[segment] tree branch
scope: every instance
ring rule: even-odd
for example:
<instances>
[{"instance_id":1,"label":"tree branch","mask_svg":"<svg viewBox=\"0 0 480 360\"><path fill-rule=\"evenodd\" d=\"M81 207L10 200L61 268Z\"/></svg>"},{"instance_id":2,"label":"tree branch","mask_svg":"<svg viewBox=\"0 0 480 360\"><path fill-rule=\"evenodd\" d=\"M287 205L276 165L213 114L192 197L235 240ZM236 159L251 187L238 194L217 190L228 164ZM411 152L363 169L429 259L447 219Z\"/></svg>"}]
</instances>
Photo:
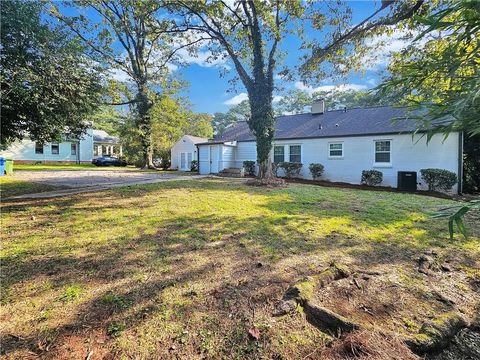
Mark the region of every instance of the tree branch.
<instances>
[{"instance_id":1,"label":"tree branch","mask_svg":"<svg viewBox=\"0 0 480 360\"><path fill-rule=\"evenodd\" d=\"M394 3L394 1L388 1L382 2L382 7L374 12L374 13L355 26L347 32L336 39L333 42L322 48L314 48L312 56L304 66L310 62L315 58L321 58L332 50L345 44L349 40L381 26L387 26L394 25L403 20L411 18L419 9L424 4L424 0L417 0L416 3L405 11L388 18L381 19L376 22L369 23L368 25L364 26L371 19L387 7Z\"/></svg>"}]
</instances>

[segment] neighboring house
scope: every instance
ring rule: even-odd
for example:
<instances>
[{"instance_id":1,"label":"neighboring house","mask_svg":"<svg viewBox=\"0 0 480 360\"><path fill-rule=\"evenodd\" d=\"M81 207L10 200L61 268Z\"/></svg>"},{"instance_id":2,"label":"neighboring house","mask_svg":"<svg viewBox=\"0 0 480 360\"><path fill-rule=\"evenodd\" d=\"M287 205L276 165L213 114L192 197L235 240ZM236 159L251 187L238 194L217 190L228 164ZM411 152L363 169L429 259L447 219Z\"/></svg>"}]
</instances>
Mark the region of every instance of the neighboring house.
<instances>
[{"instance_id":1,"label":"neighboring house","mask_svg":"<svg viewBox=\"0 0 480 360\"><path fill-rule=\"evenodd\" d=\"M435 134L427 144L426 136L415 134L416 126L415 122L407 118L405 109L385 106L326 111L322 100L313 104L311 113L278 117L276 122L272 161L276 163L286 161L303 163L301 174L303 178L311 178L308 167L310 163L322 163L325 169L322 179L339 182L360 183L362 170L376 169L383 173L383 186L397 187L398 172L404 171L415 172L420 189L425 188L420 177L419 170L425 168L440 168L455 172L461 182L462 176L462 133L453 132L445 140L442 134ZM256 142L246 122L238 122L218 137L209 142L197 144L199 151L199 174L217 173L226 168L241 168L245 160L256 161ZM461 183L452 190L460 190Z\"/></svg>"},{"instance_id":2,"label":"neighboring house","mask_svg":"<svg viewBox=\"0 0 480 360\"><path fill-rule=\"evenodd\" d=\"M201 143L207 142L209 139L189 135L185 135L177 141L173 146L171 150L171 169L185 170L186 171L191 169L191 164L192 160L197 160L197 149L196 144Z\"/></svg>"},{"instance_id":3,"label":"neighboring house","mask_svg":"<svg viewBox=\"0 0 480 360\"><path fill-rule=\"evenodd\" d=\"M102 130L98 130L94 129L93 132L93 158L104 156L104 155L120 157L123 155L122 151L122 147L118 137L109 135L108 133Z\"/></svg>"},{"instance_id":4,"label":"neighboring house","mask_svg":"<svg viewBox=\"0 0 480 360\"><path fill-rule=\"evenodd\" d=\"M81 139L67 139L63 142L59 143L52 142L48 143L35 142L27 139L13 143L7 150L0 152L0 156L11 159L18 164L33 164L37 163L50 164L75 164L87 164L91 163L92 159L103 154L121 154L121 147L117 138L110 137L108 134L100 130L88 129ZM94 155L94 149L100 150L100 154ZM105 152L101 152L104 146ZM116 153L114 149L118 149Z\"/></svg>"}]
</instances>

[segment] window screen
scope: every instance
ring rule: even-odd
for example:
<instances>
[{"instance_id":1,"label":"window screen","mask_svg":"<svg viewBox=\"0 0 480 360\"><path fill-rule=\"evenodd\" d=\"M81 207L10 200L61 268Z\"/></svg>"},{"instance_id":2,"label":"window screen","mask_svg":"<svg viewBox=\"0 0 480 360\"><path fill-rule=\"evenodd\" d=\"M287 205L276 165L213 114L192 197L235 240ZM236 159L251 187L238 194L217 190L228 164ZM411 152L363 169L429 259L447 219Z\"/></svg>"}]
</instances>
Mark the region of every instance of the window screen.
<instances>
[{"instance_id":1,"label":"window screen","mask_svg":"<svg viewBox=\"0 0 480 360\"><path fill-rule=\"evenodd\" d=\"M283 162L285 161L284 156L284 150L285 150L284 146L274 146L274 163L278 163Z\"/></svg>"},{"instance_id":2,"label":"window screen","mask_svg":"<svg viewBox=\"0 0 480 360\"><path fill-rule=\"evenodd\" d=\"M59 154L59 144L57 143L52 143L51 146L51 153L54 154Z\"/></svg>"},{"instance_id":3,"label":"window screen","mask_svg":"<svg viewBox=\"0 0 480 360\"><path fill-rule=\"evenodd\" d=\"M290 149L290 162L296 162L301 163L301 146L299 145L291 145L289 149Z\"/></svg>"},{"instance_id":4,"label":"window screen","mask_svg":"<svg viewBox=\"0 0 480 360\"><path fill-rule=\"evenodd\" d=\"M332 157L343 157L343 143L330 143L329 146L329 156Z\"/></svg>"},{"instance_id":5,"label":"window screen","mask_svg":"<svg viewBox=\"0 0 480 360\"><path fill-rule=\"evenodd\" d=\"M375 162L378 163L390 163L391 159L391 142L389 141L375 141Z\"/></svg>"},{"instance_id":6,"label":"window screen","mask_svg":"<svg viewBox=\"0 0 480 360\"><path fill-rule=\"evenodd\" d=\"M38 154L43 154L44 150L44 145L42 143L36 142L35 145L35 153Z\"/></svg>"}]
</instances>

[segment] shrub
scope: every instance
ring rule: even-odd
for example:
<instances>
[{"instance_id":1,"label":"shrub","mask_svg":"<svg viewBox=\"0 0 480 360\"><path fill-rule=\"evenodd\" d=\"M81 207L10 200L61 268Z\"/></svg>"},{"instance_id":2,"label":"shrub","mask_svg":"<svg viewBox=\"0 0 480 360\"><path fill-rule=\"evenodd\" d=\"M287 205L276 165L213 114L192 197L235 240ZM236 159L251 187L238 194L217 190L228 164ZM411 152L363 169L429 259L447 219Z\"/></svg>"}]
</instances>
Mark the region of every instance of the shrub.
<instances>
[{"instance_id":1,"label":"shrub","mask_svg":"<svg viewBox=\"0 0 480 360\"><path fill-rule=\"evenodd\" d=\"M244 161L243 164L243 166L247 175L251 176L255 176L256 169L255 168L255 161Z\"/></svg>"},{"instance_id":2,"label":"shrub","mask_svg":"<svg viewBox=\"0 0 480 360\"><path fill-rule=\"evenodd\" d=\"M383 174L381 171L375 170L363 170L362 172L361 183L366 185L373 186L380 184L383 180Z\"/></svg>"},{"instance_id":3,"label":"shrub","mask_svg":"<svg viewBox=\"0 0 480 360\"><path fill-rule=\"evenodd\" d=\"M300 176L300 172L303 166L303 164L302 163L294 162L282 162L278 164L278 167L283 169L287 178L291 178Z\"/></svg>"},{"instance_id":4,"label":"shrub","mask_svg":"<svg viewBox=\"0 0 480 360\"><path fill-rule=\"evenodd\" d=\"M161 162L161 168L164 169L169 169L171 167L171 163L170 159L162 159Z\"/></svg>"},{"instance_id":5,"label":"shrub","mask_svg":"<svg viewBox=\"0 0 480 360\"><path fill-rule=\"evenodd\" d=\"M194 172L198 171L198 161L196 160L192 160L191 162L191 166L190 168L192 172Z\"/></svg>"},{"instance_id":6,"label":"shrub","mask_svg":"<svg viewBox=\"0 0 480 360\"><path fill-rule=\"evenodd\" d=\"M309 165L309 169L312 176L314 180L320 178L322 175L324 171L324 167L322 164L316 163L312 163Z\"/></svg>"},{"instance_id":7,"label":"shrub","mask_svg":"<svg viewBox=\"0 0 480 360\"><path fill-rule=\"evenodd\" d=\"M430 191L439 191L443 190L446 191L451 189L457 182L457 175L453 172L443 169L428 168L430 169L421 169L420 171L422 179L426 182Z\"/></svg>"}]
</instances>

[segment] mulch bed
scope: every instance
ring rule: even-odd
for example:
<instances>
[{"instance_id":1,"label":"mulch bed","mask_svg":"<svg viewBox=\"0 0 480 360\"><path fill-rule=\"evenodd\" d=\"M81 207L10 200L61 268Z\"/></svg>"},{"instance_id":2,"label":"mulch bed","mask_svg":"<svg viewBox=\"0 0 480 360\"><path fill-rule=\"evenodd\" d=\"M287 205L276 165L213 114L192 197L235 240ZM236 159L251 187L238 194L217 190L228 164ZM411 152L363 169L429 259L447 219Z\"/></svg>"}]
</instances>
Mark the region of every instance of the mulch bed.
<instances>
[{"instance_id":1,"label":"mulch bed","mask_svg":"<svg viewBox=\"0 0 480 360\"><path fill-rule=\"evenodd\" d=\"M313 185L329 187L340 188L346 188L363 190L376 191L392 192L403 193L411 193L421 195L447 199L453 199L454 196L443 193L432 191L421 191L411 192L400 190L396 188L383 186L371 186L363 184L354 184L342 182L334 182L323 180L312 180L296 178L281 178L290 183L297 183Z\"/></svg>"}]
</instances>

